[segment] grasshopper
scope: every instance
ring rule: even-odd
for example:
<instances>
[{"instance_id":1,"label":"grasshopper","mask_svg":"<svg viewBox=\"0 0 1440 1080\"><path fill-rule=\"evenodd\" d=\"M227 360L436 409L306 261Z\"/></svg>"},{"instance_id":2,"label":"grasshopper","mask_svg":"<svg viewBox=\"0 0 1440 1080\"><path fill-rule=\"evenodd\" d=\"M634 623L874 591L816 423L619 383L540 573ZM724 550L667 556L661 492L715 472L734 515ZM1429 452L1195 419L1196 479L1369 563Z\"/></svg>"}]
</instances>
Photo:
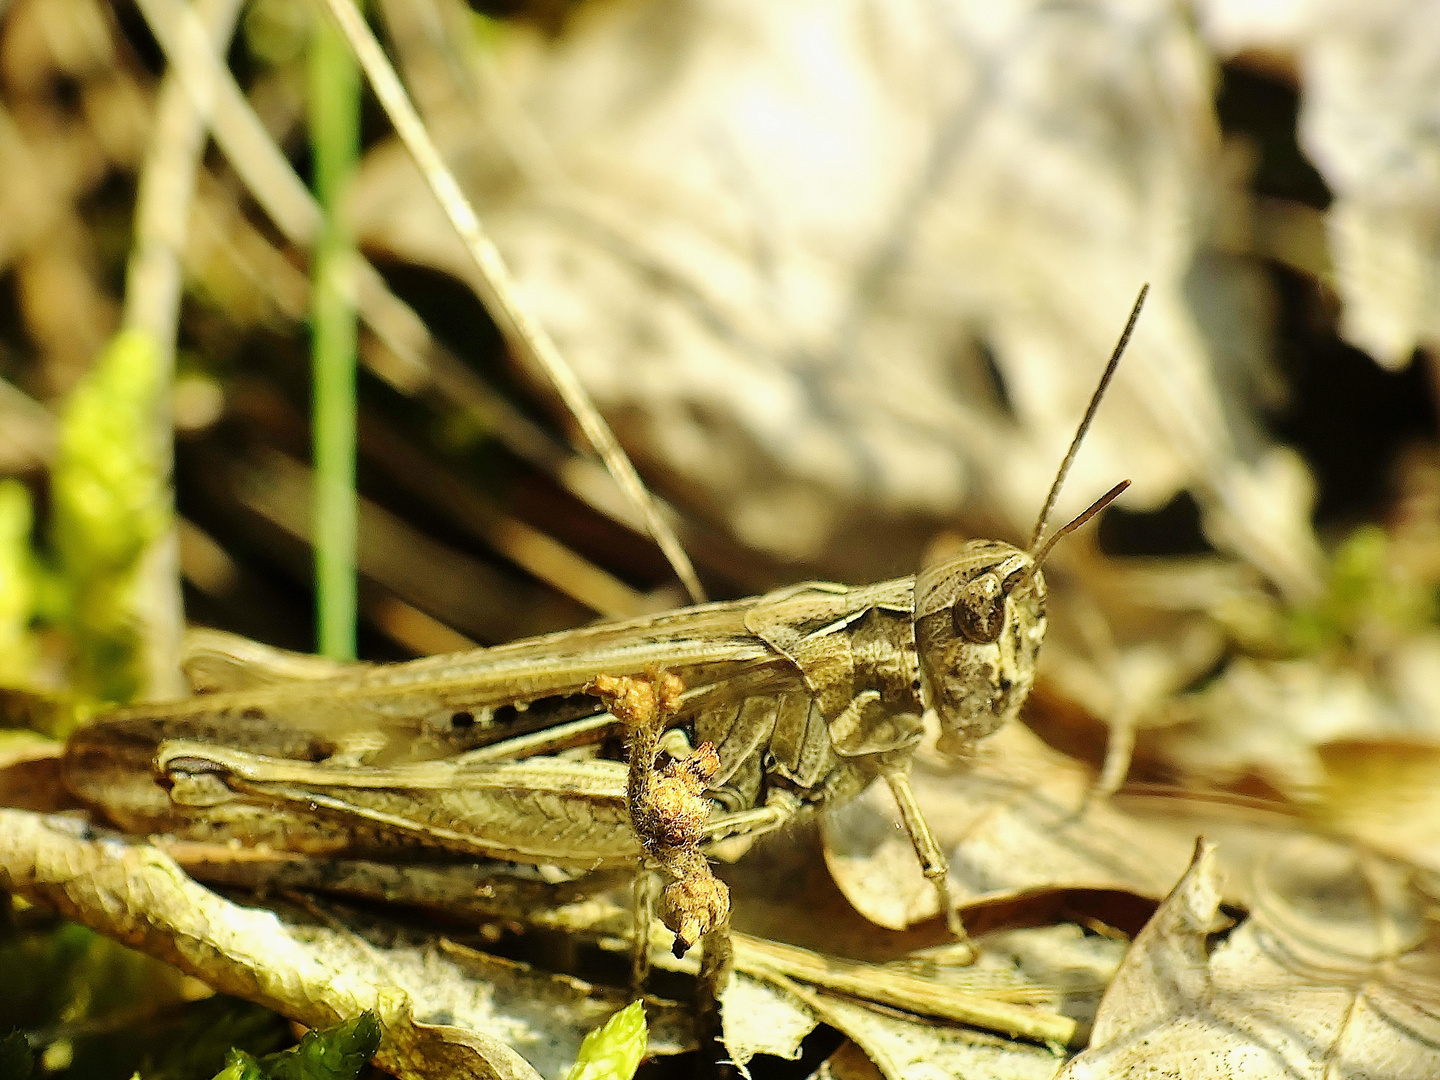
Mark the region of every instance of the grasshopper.
<instances>
[{"instance_id":1,"label":"grasshopper","mask_svg":"<svg viewBox=\"0 0 1440 1080\"><path fill-rule=\"evenodd\" d=\"M123 828L321 853L437 848L466 855L583 870L642 864L645 849L633 823L617 722L595 681L646 677L662 667L680 680L666 718L665 747L674 761L705 750L703 846L734 838L747 841L884 779L893 793L917 856L957 936L964 932L946 886L947 862L912 793L907 771L930 709L939 717L940 751L961 754L1017 714L1030 691L1046 627L1044 561L1054 543L1116 498L1129 481L1118 485L1047 541L1041 541L1050 511L1133 329L1145 296L1143 288L1040 513L1029 548L977 539L917 575L862 587L809 582L743 600L718 602L466 652L388 665L338 665L220 636L205 636L190 654L187 670L202 693L188 700L118 709L81 728L67 743L63 768L69 787ZM724 916L706 911L699 933Z\"/></svg>"}]
</instances>

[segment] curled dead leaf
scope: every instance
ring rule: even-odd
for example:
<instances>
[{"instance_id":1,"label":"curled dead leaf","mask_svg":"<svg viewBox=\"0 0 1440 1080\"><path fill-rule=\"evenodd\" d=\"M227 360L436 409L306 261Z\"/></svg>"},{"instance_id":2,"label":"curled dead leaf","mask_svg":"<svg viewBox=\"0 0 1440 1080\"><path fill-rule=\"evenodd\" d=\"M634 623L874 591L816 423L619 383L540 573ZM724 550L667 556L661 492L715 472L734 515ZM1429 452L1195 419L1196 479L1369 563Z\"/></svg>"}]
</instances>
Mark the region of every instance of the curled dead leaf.
<instances>
[{"instance_id":1,"label":"curled dead leaf","mask_svg":"<svg viewBox=\"0 0 1440 1080\"><path fill-rule=\"evenodd\" d=\"M118 838L92 838L77 820L48 817L17 810L0 810L0 885L174 965L225 992L259 1002L310 1027L322 1027L373 1008L386 1028L376 1061L400 1077L466 1075L511 1080L561 1077L574 1059L583 1035L625 1003L625 997L564 976L544 974L427 936L377 928L363 933L324 919L320 922L230 902L189 878L166 853L146 843ZM684 1014L663 1005L652 1010L652 1048L657 1052L676 1052L692 1040Z\"/></svg>"},{"instance_id":2,"label":"curled dead leaf","mask_svg":"<svg viewBox=\"0 0 1440 1080\"><path fill-rule=\"evenodd\" d=\"M1065 1066L1062 1080L1097 1080L1160 1072L1193 1080L1238 1080L1285 1075L1299 1079L1378 1076L1414 1080L1440 1073L1440 948L1423 926L1427 901L1411 888L1404 868L1319 838L1305 838L1279 850L1262 870L1256 910L1227 936L1219 937L1232 922L1219 910L1223 887L1215 847L1201 842L1191 866L1135 942L1102 1001L1089 1048Z\"/></svg>"}]
</instances>

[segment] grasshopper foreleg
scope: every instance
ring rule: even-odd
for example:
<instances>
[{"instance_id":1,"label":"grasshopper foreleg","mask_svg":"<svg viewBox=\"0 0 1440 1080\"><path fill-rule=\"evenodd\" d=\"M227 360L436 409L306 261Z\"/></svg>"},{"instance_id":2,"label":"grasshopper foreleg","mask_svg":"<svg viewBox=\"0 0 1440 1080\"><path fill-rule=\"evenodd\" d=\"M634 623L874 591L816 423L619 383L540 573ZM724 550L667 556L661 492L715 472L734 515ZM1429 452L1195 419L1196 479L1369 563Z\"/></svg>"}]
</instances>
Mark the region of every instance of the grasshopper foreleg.
<instances>
[{"instance_id":1,"label":"grasshopper foreleg","mask_svg":"<svg viewBox=\"0 0 1440 1080\"><path fill-rule=\"evenodd\" d=\"M656 768L659 740L667 719L677 711L683 687L677 676L658 669L643 677L597 677L589 688L626 727L629 738L627 799L632 825L646 854L673 878L660 897L659 914L662 922L675 936L673 950L678 958L707 933L726 924L730 906L727 887L715 877L700 849L712 805L703 793L720 765L713 744L703 743L690 755ZM637 925L636 933L643 942L646 930Z\"/></svg>"},{"instance_id":2,"label":"grasshopper foreleg","mask_svg":"<svg viewBox=\"0 0 1440 1080\"><path fill-rule=\"evenodd\" d=\"M925 876L935 888L950 931L962 944L969 945L969 939L948 885L948 863L917 803L906 772L897 768L886 769L884 775L901 812L902 820Z\"/></svg>"}]
</instances>

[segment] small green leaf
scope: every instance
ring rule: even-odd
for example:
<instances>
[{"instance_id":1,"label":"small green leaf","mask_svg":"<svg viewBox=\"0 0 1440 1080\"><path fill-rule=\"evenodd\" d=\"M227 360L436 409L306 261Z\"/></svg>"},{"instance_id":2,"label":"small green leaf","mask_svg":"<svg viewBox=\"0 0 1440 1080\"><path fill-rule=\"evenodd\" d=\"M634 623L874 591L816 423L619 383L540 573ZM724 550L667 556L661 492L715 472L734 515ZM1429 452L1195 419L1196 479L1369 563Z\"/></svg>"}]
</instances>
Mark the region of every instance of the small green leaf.
<instances>
[{"instance_id":1,"label":"small green leaf","mask_svg":"<svg viewBox=\"0 0 1440 1080\"><path fill-rule=\"evenodd\" d=\"M0 1039L0 1080L30 1080L34 1066L34 1057L24 1033L18 1031L13 1031Z\"/></svg>"},{"instance_id":2,"label":"small green leaf","mask_svg":"<svg viewBox=\"0 0 1440 1080\"><path fill-rule=\"evenodd\" d=\"M375 1013L367 1011L353 1019L323 1030L307 1032L296 1047L260 1058L257 1064L263 1076L271 1080L354 1080L362 1068L374 1055L381 1037L381 1028ZM231 1066L227 1065L226 1080L257 1080L249 1073L232 1077L227 1075Z\"/></svg>"},{"instance_id":3,"label":"small green leaf","mask_svg":"<svg viewBox=\"0 0 1440 1080\"><path fill-rule=\"evenodd\" d=\"M599 1028L587 1034L582 1042L577 1059L566 1080L631 1080L646 1052L648 1040L647 1028L642 1002L637 1000L615 1014Z\"/></svg>"},{"instance_id":4,"label":"small green leaf","mask_svg":"<svg viewBox=\"0 0 1440 1080\"><path fill-rule=\"evenodd\" d=\"M243 1050L231 1049L227 1055L224 1068L215 1076L214 1080L268 1080L257 1059Z\"/></svg>"}]
</instances>

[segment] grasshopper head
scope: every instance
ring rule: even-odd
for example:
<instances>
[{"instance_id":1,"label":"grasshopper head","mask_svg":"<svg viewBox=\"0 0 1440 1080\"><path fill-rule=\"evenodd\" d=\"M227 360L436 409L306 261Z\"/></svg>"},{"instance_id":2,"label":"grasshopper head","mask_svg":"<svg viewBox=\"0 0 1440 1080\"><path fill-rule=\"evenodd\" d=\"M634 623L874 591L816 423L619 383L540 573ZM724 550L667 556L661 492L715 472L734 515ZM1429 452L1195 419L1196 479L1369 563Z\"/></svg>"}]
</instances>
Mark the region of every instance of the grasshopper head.
<instances>
[{"instance_id":1,"label":"grasshopper head","mask_svg":"<svg viewBox=\"0 0 1440 1080\"><path fill-rule=\"evenodd\" d=\"M1046 632L1046 587L1040 568L1057 541L1077 529L1117 498L1130 484L1126 479L1042 543L1045 526L1071 465L1128 342L1149 288L1144 285L1057 474L1036 523L1028 552L999 541L970 540L956 554L916 575L913 616L923 691L928 704L936 710L943 730L937 747L944 753L963 754L973 743L1017 716L1033 685L1039 651Z\"/></svg>"},{"instance_id":2,"label":"grasshopper head","mask_svg":"<svg viewBox=\"0 0 1440 1080\"><path fill-rule=\"evenodd\" d=\"M958 553L923 571L916 577L914 611L919 662L927 703L936 710L943 730L938 747L945 753L960 753L1017 715L1032 687L1038 654L1046 632L1044 579L1031 555L1004 542L976 540L966 543Z\"/></svg>"}]
</instances>

